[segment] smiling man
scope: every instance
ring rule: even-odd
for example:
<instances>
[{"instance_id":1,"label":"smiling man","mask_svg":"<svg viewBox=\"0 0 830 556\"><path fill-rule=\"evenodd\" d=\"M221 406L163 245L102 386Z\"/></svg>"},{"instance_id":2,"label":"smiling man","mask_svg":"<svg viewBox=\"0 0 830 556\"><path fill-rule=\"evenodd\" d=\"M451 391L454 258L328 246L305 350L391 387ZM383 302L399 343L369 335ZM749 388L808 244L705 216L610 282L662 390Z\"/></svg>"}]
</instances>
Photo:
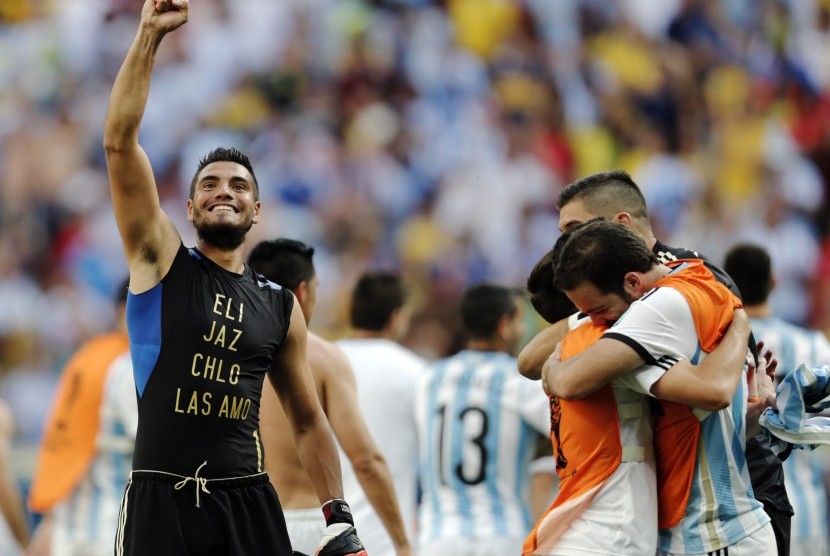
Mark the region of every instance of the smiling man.
<instances>
[{"instance_id":1,"label":"smiling man","mask_svg":"<svg viewBox=\"0 0 830 556\"><path fill-rule=\"evenodd\" d=\"M235 148L217 148L201 159L191 183L186 215L198 232L195 248L185 247L176 228L161 208L151 165L137 138L156 54L164 35L187 23L187 0L145 0L139 28L114 83L105 123L104 141L114 209L130 272L127 320L138 400L138 423L133 469L123 500L115 553L119 554L165 556L214 554L243 555L291 555L292 551L279 501L264 470L258 419L261 388L266 373L278 393L294 436L300 460L312 479L328 526L316 554L344 556L366 554L356 536L348 504L343 500L339 460L332 433L315 394L306 355L307 332L302 310L290 291L265 280L244 264L243 253L247 231L260 219L259 187L249 159Z\"/></svg>"}]
</instances>

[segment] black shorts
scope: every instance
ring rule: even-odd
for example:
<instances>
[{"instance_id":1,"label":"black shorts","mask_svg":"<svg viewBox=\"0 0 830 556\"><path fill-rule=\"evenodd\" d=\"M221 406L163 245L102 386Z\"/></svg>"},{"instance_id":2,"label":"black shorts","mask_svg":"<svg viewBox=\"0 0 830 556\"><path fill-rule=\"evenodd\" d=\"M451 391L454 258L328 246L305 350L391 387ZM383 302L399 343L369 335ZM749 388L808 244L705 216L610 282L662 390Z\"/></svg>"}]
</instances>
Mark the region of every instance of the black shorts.
<instances>
[{"instance_id":1,"label":"black shorts","mask_svg":"<svg viewBox=\"0 0 830 556\"><path fill-rule=\"evenodd\" d=\"M186 554L196 556L292 556L292 551L280 502L265 473L239 478L208 480L153 471L133 471L122 500L115 550L116 556L181 556Z\"/></svg>"},{"instance_id":2,"label":"black shorts","mask_svg":"<svg viewBox=\"0 0 830 556\"><path fill-rule=\"evenodd\" d=\"M789 556L790 552L791 518L791 514L778 511L772 504L764 503L764 510L771 519L771 523L775 535L778 552L778 556Z\"/></svg>"}]
</instances>

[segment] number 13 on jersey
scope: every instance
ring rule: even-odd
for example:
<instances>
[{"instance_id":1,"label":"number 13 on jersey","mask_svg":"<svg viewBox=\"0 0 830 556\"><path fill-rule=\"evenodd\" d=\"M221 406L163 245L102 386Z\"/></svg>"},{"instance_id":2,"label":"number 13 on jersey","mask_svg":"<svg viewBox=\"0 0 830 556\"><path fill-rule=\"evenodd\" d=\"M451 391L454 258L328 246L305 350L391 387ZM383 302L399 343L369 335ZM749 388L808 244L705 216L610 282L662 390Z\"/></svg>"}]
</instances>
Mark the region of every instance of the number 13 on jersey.
<instances>
[{"instance_id":1,"label":"number 13 on jersey","mask_svg":"<svg viewBox=\"0 0 830 556\"><path fill-rule=\"evenodd\" d=\"M481 407L469 406L463 407L458 411L453 411L453 406L440 405L436 413L434 437L436 444L435 473L443 486L452 486L454 479L470 486L484 483L488 461L488 450L486 441L489 430L489 416Z\"/></svg>"}]
</instances>

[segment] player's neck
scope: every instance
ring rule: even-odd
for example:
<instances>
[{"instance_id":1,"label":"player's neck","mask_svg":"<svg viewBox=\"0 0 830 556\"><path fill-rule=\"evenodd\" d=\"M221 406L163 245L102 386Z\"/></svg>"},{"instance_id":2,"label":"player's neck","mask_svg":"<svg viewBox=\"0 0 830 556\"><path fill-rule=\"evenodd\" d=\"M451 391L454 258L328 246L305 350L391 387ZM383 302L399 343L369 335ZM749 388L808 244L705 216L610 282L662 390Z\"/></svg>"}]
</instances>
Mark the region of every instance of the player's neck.
<instances>
[{"instance_id":1,"label":"player's neck","mask_svg":"<svg viewBox=\"0 0 830 556\"><path fill-rule=\"evenodd\" d=\"M744 309L748 317L753 318L767 318L772 316L772 312L771 307L769 301L758 304L752 305L745 305Z\"/></svg>"},{"instance_id":2,"label":"player's neck","mask_svg":"<svg viewBox=\"0 0 830 556\"><path fill-rule=\"evenodd\" d=\"M643 274L643 285L646 291L647 291L654 287L659 280L671 272L670 268L662 264L657 264L649 271Z\"/></svg>"},{"instance_id":3,"label":"player's neck","mask_svg":"<svg viewBox=\"0 0 830 556\"><path fill-rule=\"evenodd\" d=\"M242 247L229 250L220 249L197 238L197 249L204 255L212 261L224 269L237 274L242 274L245 268Z\"/></svg>"},{"instance_id":4,"label":"player's neck","mask_svg":"<svg viewBox=\"0 0 830 556\"><path fill-rule=\"evenodd\" d=\"M505 346L503 341L497 340L472 340L467 342L465 347L467 350L491 352L507 352L506 346Z\"/></svg>"}]
</instances>

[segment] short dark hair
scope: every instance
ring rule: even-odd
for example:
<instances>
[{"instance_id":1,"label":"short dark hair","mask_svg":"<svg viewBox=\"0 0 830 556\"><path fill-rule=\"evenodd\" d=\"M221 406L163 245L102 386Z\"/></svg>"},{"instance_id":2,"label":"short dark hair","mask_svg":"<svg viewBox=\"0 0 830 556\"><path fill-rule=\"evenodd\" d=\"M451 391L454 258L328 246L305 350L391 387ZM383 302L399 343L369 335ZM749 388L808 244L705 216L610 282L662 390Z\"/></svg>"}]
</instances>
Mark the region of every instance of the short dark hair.
<instances>
[{"instance_id":1,"label":"short dark hair","mask_svg":"<svg viewBox=\"0 0 830 556\"><path fill-rule=\"evenodd\" d=\"M397 274L388 272L373 272L362 275L356 284L352 293L350 315L351 325L357 329L376 331L381 331L387 326L393 313L404 305L406 294L402 281Z\"/></svg>"},{"instance_id":2,"label":"short dark hair","mask_svg":"<svg viewBox=\"0 0 830 556\"><path fill-rule=\"evenodd\" d=\"M556 207L559 211L564 206L575 200L579 200L583 202L588 210L594 214L610 219L618 212L628 212L633 218L648 219L648 214L646 201L640 189L628 173L621 170L613 170L590 175L568 184L559 194L556 201Z\"/></svg>"},{"instance_id":3,"label":"short dark hair","mask_svg":"<svg viewBox=\"0 0 830 556\"><path fill-rule=\"evenodd\" d=\"M734 281L746 305L756 305L766 302L773 287L773 278L771 258L767 250L758 245L742 243L733 246L726 254L724 265L724 269Z\"/></svg>"},{"instance_id":4,"label":"short dark hair","mask_svg":"<svg viewBox=\"0 0 830 556\"><path fill-rule=\"evenodd\" d=\"M554 284L554 273L562 248L573 232L569 230L560 235L553 248L542 256L528 275L526 285L529 295L530 303L539 315L549 323L554 323L577 312L577 308L561 289L557 288Z\"/></svg>"},{"instance_id":5,"label":"short dark hair","mask_svg":"<svg viewBox=\"0 0 830 556\"><path fill-rule=\"evenodd\" d=\"M218 147L208 153L200 159L195 172L192 178L190 187L189 198L193 199L200 172L208 165L215 162L224 161L238 163L246 168L252 176L255 198L259 201L259 186L251 163L249 159L244 153L233 147Z\"/></svg>"},{"instance_id":6,"label":"short dark hair","mask_svg":"<svg viewBox=\"0 0 830 556\"><path fill-rule=\"evenodd\" d=\"M622 224L614 223L601 219L594 219L574 229L562 248L560 257L554 272L554 283L556 287L566 291L574 289L584 282L592 283L603 294L614 293L626 297L623 285L625 275L629 272L647 272L659 263L656 257L643 240Z\"/></svg>"},{"instance_id":7,"label":"short dark hair","mask_svg":"<svg viewBox=\"0 0 830 556\"><path fill-rule=\"evenodd\" d=\"M470 339L478 340L491 338L496 334L499 322L503 316L514 316L518 310L516 297L522 294L516 289L490 283L482 283L471 287L464 293L460 305L460 309L463 325Z\"/></svg>"},{"instance_id":8,"label":"short dark hair","mask_svg":"<svg viewBox=\"0 0 830 556\"><path fill-rule=\"evenodd\" d=\"M303 282L309 282L315 275L315 269L312 259L314 252L314 248L301 241L287 238L279 238L272 240L265 240L256 245L248 256L248 265L269 280L293 291Z\"/></svg>"}]
</instances>

